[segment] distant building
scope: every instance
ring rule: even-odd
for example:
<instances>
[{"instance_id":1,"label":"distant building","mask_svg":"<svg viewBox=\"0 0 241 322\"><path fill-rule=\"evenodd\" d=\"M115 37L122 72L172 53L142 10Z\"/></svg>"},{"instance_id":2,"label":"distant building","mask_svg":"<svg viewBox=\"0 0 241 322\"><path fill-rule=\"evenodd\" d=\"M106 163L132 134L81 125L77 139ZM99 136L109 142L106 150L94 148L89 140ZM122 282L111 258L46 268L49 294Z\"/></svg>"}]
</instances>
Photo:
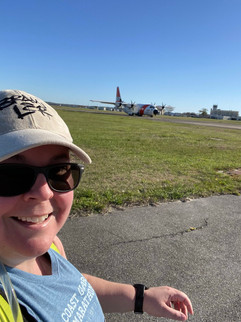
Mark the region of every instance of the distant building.
<instances>
[{"instance_id":1,"label":"distant building","mask_svg":"<svg viewBox=\"0 0 241 322\"><path fill-rule=\"evenodd\" d=\"M237 111L228 110L224 110L218 109L218 105L213 105L213 107L210 112L210 118L217 119L233 119L238 120L239 118L239 112Z\"/></svg>"},{"instance_id":2,"label":"distant building","mask_svg":"<svg viewBox=\"0 0 241 322\"><path fill-rule=\"evenodd\" d=\"M106 106L108 107L104 106L98 106L97 109L100 110L109 111L113 111L116 109L113 107Z\"/></svg>"},{"instance_id":3,"label":"distant building","mask_svg":"<svg viewBox=\"0 0 241 322\"><path fill-rule=\"evenodd\" d=\"M98 106L98 108L96 109L101 110L105 110L107 109L103 106Z\"/></svg>"}]
</instances>

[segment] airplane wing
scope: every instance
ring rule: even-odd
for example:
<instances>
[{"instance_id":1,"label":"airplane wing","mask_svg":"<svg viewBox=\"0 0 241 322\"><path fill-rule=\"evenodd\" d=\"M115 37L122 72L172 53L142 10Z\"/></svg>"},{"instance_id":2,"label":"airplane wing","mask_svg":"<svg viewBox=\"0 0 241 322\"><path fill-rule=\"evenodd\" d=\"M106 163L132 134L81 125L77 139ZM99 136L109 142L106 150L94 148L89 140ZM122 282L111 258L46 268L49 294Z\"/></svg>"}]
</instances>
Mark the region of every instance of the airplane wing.
<instances>
[{"instance_id":1,"label":"airplane wing","mask_svg":"<svg viewBox=\"0 0 241 322\"><path fill-rule=\"evenodd\" d=\"M130 108L134 106L136 104L130 103L126 103L122 102L121 105L125 107L129 107Z\"/></svg>"},{"instance_id":2,"label":"airplane wing","mask_svg":"<svg viewBox=\"0 0 241 322\"><path fill-rule=\"evenodd\" d=\"M117 103L113 102L102 101L94 100L89 100L93 102L97 102L107 104L114 104L114 105Z\"/></svg>"}]
</instances>

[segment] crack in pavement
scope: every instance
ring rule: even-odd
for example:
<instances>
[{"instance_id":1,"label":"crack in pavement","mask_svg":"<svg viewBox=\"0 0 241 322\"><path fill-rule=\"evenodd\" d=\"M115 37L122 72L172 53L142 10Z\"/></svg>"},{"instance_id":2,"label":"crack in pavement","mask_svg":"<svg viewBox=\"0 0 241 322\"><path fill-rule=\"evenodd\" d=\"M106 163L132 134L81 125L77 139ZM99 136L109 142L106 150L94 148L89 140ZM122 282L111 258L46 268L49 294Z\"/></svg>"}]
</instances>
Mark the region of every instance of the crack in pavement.
<instances>
[{"instance_id":1,"label":"crack in pavement","mask_svg":"<svg viewBox=\"0 0 241 322\"><path fill-rule=\"evenodd\" d=\"M171 237L172 238L179 235L183 235L187 233L194 232L192 231L200 230L208 226L208 218L205 218L203 224L197 227L189 227L189 228L182 231L177 232L173 233L166 234L154 236L152 236L148 238L140 239L136 239L127 241L123 241L114 243L111 244L113 245L118 245L131 243L140 242L150 241L156 239Z\"/></svg>"}]
</instances>

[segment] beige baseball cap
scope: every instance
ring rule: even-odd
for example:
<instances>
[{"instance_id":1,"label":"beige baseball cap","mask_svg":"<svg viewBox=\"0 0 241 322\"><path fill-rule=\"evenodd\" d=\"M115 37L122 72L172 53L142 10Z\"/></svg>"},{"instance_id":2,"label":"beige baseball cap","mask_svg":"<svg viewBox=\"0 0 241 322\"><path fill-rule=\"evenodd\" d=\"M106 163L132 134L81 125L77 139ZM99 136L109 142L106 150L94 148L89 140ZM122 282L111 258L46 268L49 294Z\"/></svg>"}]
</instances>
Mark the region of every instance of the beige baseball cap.
<instances>
[{"instance_id":1,"label":"beige baseball cap","mask_svg":"<svg viewBox=\"0 0 241 322\"><path fill-rule=\"evenodd\" d=\"M81 160L86 163L90 164L91 160L87 153L73 143L73 140L67 126L63 120L51 106L42 100L26 92L18 90L4 90L0 92L0 162L10 157L19 153L38 146L47 145L60 145L68 148Z\"/></svg>"}]
</instances>

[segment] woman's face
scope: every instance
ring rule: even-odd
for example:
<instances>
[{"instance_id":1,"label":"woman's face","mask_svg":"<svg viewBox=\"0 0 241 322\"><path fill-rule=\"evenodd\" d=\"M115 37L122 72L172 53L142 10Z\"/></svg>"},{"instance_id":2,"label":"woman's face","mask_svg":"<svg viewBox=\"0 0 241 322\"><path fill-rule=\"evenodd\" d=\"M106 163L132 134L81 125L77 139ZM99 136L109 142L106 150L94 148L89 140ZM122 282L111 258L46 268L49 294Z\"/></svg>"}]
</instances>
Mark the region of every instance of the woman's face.
<instances>
[{"instance_id":1,"label":"woman's face","mask_svg":"<svg viewBox=\"0 0 241 322\"><path fill-rule=\"evenodd\" d=\"M40 173L31 189L27 192L20 195L9 197L4 197L0 196L0 260L4 263L10 266L14 266L19 262L42 255L48 250L54 238L64 224L70 212L73 200L73 191L61 193L51 190L45 178L44 174ZM52 145L47 145L28 150L8 159L3 163L15 163L26 164L34 166L45 166L65 162L69 162L69 153L68 149L62 146Z\"/></svg>"}]
</instances>

